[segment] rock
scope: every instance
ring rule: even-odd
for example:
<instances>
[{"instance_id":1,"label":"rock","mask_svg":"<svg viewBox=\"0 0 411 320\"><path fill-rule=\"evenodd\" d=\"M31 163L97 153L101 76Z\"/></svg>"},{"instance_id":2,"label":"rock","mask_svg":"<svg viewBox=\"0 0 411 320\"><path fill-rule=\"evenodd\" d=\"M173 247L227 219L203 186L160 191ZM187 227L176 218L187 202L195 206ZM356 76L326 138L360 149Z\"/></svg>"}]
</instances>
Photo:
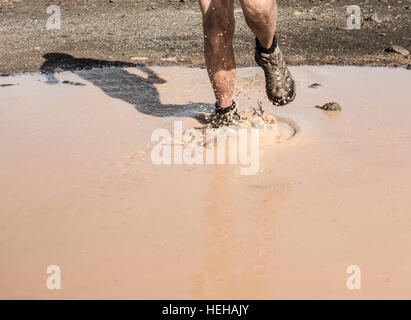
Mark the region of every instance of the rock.
<instances>
[{"instance_id":1,"label":"rock","mask_svg":"<svg viewBox=\"0 0 411 320\"><path fill-rule=\"evenodd\" d=\"M370 16L369 20L370 20L379 24L380 23L384 22L388 22L392 20L392 19L389 13L383 10L375 12L373 15Z\"/></svg>"},{"instance_id":2,"label":"rock","mask_svg":"<svg viewBox=\"0 0 411 320\"><path fill-rule=\"evenodd\" d=\"M327 103L322 106L318 106L318 105L315 107L321 109L325 111L341 111L342 109L340 105L338 103L334 102L329 102L331 103Z\"/></svg>"},{"instance_id":3,"label":"rock","mask_svg":"<svg viewBox=\"0 0 411 320\"><path fill-rule=\"evenodd\" d=\"M318 88L322 85L318 83L314 83L310 85L309 88L317 89Z\"/></svg>"},{"instance_id":4,"label":"rock","mask_svg":"<svg viewBox=\"0 0 411 320\"><path fill-rule=\"evenodd\" d=\"M61 83L66 84L77 86L85 86L87 85L79 82L74 82L66 80L65 80Z\"/></svg>"},{"instance_id":5,"label":"rock","mask_svg":"<svg viewBox=\"0 0 411 320\"><path fill-rule=\"evenodd\" d=\"M409 51L406 49L400 46L397 45L393 45L385 49L386 52L395 53L401 54L406 56L409 55Z\"/></svg>"}]
</instances>

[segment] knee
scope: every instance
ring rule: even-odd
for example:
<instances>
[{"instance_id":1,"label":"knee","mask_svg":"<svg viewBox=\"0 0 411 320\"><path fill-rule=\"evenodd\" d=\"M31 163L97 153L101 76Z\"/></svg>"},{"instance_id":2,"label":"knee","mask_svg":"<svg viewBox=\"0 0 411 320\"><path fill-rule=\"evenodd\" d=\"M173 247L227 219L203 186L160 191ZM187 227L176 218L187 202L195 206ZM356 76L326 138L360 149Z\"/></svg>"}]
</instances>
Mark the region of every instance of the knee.
<instances>
[{"instance_id":1,"label":"knee","mask_svg":"<svg viewBox=\"0 0 411 320\"><path fill-rule=\"evenodd\" d=\"M271 18L274 8L276 11L277 5L275 0L242 0L242 6L244 13L247 17L247 21L252 22L264 22Z\"/></svg>"}]
</instances>

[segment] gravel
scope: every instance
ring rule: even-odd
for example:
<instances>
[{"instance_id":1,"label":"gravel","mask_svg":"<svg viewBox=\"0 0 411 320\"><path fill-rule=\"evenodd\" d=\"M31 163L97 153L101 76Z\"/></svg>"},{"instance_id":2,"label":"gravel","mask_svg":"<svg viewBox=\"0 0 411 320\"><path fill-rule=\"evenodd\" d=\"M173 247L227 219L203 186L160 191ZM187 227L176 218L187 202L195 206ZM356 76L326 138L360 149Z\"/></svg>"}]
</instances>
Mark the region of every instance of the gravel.
<instances>
[{"instance_id":1,"label":"gravel","mask_svg":"<svg viewBox=\"0 0 411 320\"><path fill-rule=\"evenodd\" d=\"M78 58L86 58L113 61L141 63L152 65L181 65L204 66L203 49L202 18L197 1L163 0L150 1L144 0L40 0L36 1L22 0L0 0L0 75L24 72L38 71L44 60L43 55L49 53L66 53ZM410 64L409 56L392 54L383 49L395 44L410 51L410 4L410 0L396 1L391 0L379 1L355 1L362 9L362 26L360 30L347 30L346 5L352 5L351 1L341 0L324 1L320 0L301 1L297 0L278 1L280 9L277 34L280 45L289 63L293 65L306 64L316 65L331 64L406 67ZM236 1L236 33L234 42L237 64L241 66L255 66L253 55L254 37L245 22L238 1ZM50 4L58 5L61 10L61 30L47 30L47 22L49 15L46 11ZM379 24L365 18L382 9L386 10L392 19Z\"/></svg>"}]
</instances>

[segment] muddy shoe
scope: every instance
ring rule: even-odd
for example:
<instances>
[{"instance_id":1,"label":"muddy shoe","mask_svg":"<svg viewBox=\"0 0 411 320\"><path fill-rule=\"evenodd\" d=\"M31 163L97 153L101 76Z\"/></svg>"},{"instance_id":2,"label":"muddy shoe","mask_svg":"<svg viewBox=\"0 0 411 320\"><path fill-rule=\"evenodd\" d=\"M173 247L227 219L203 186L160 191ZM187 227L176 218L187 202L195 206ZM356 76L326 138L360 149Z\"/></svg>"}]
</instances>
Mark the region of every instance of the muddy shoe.
<instances>
[{"instance_id":1,"label":"muddy shoe","mask_svg":"<svg viewBox=\"0 0 411 320\"><path fill-rule=\"evenodd\" d=\"M257 38L256 41L255 60L260 67L264 70L266 81L266 90L268 98L275 106L282 106L288 104L294 100L296 93L295 83L286 65L286 63L278 44L275 36L272 47L268 49L261 47L261 46Z\"/></svg>"},{"instance_id":2,"label":"muddy shoe","mask_svg":"<svg viewBox=\"0 0 411 320\"><path fill-rule=\"evenodd\" d=\"M235 102L233 101L232 105L228 107L225 108L219 107L216 102L215 110L215 114L211 115L207 120L208 125L209 125L213 128L218 128L226 126L229 126L242 119L237 111L237 110Z\"/></svg>"}]
</instances>

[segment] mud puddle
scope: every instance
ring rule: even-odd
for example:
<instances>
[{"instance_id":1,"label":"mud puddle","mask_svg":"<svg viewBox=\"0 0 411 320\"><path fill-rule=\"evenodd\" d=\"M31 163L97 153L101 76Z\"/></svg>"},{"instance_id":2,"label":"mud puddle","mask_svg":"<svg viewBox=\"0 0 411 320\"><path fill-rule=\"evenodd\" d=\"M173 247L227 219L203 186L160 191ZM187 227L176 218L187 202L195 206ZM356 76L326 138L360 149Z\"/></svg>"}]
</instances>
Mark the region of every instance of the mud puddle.
<instances>
[{"instance_id":1,"label":"mud puddle","mask_svg":"<svg viewBox=\"0 0 411 320\"><path fill-rule=\"evenodd\" d=\"M258 170L253 175L242 175L243 163L188 164L184 162L158 165L153 163L153 132L161 128L166 135L173 137L176 123L185 129L200 128L198 117L213 112L214 97L205 70L179 67L140 67L134 68L109 68L41 75L25 75L0 78L0 85L20 84L1 88L0 115L0 249L0 298L60 298L210 299L341 298L409 298L411 294L411 228L409 195L411 191L409 104L410 71L403 69L341 67L290 67L299 88L295 102L285 108L273 108L265 97L263 72L257 68L238 69L237 100L240 111L246 112L260 100L265 113L276 118L276 128L263 134L258 154ZM61 267L63 291L51 291L46 288L47 268L50 264ZM354 265L361 268L362 290L347 290L347 269ZM337 101L343 109L338 112L327 112L314 107ZM322 84L314 90L307 87L314 83ZM170 148L174 156L179 148Z\"/></svg>"}]
</instances>

